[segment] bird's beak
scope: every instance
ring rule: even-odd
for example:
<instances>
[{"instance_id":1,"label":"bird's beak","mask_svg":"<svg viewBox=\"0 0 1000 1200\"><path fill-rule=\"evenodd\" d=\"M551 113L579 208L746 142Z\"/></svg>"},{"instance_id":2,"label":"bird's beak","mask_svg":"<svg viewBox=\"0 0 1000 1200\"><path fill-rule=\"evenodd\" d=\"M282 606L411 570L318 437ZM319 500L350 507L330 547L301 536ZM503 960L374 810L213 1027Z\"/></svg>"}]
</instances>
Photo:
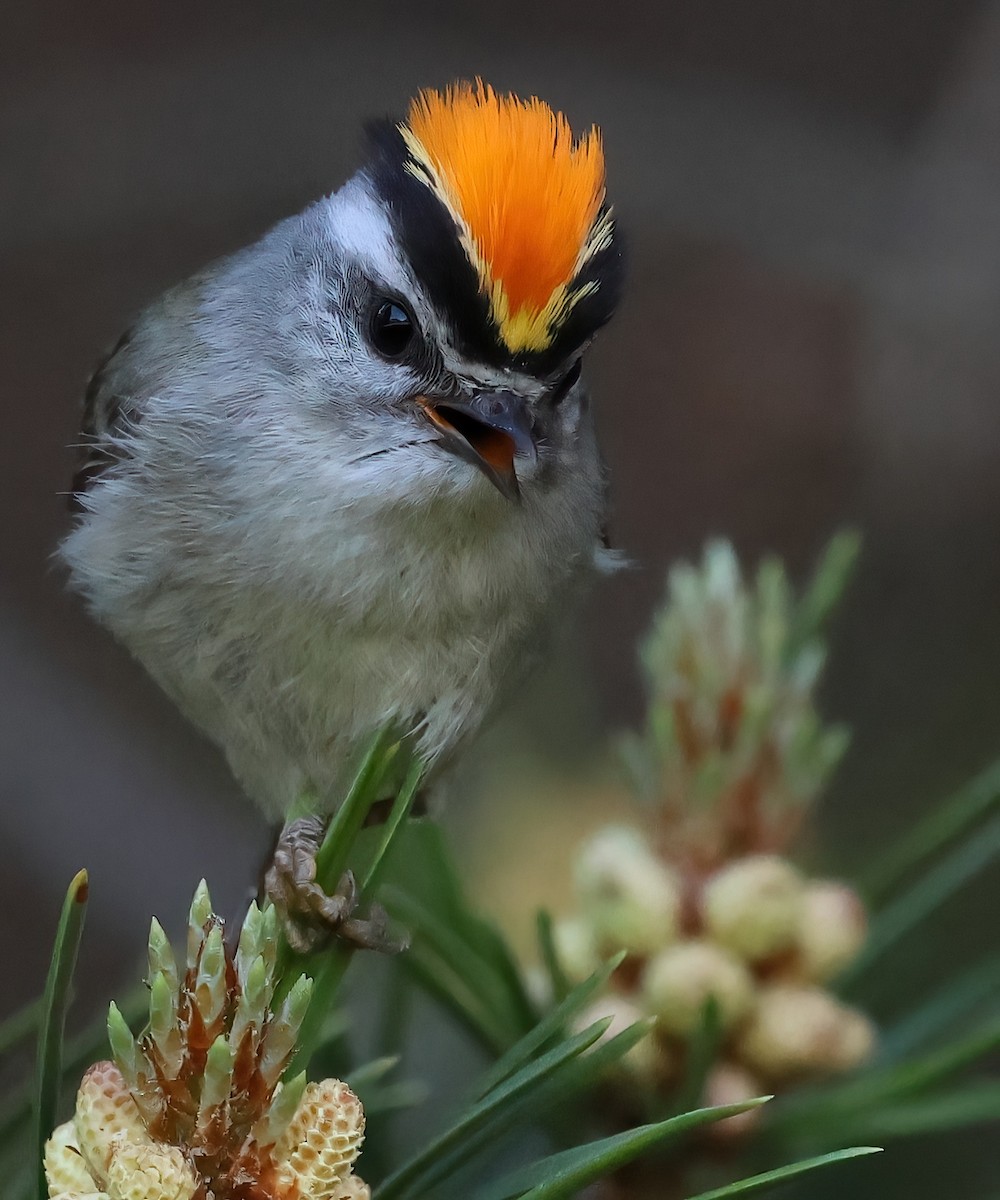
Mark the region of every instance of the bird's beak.
<instances>
[{"instance_id":1,"label":"bird's beak","mask_svg":"<svg viewBox=\"0 0 1000 1200\"><path fill-rule=\"evenodd\" d=\"M442 445L477 466L505 497L514 501L521 497L514 459L519 456L531 464L537 459L537 451L532 419L526 401L515 393L506 390L477 393L469 402L418 396L418 403L431 423L439 432Z\"/></svg>"}]
</instances>

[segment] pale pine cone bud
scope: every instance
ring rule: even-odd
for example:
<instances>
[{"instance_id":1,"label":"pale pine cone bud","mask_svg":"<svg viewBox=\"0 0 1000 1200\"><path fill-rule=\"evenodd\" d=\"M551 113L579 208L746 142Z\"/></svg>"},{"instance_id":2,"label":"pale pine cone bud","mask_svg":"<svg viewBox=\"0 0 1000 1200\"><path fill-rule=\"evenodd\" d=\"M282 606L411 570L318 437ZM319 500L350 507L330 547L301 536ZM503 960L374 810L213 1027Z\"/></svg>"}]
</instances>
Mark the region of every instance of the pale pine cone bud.
<instances>
[{"instance_id":1,"label":"pale pine cone bud","mask_svg":"<svg viewBox=\"0 0 1000 1200\"><path fill-rule=\"evenodd\" d=\"M595 943L593 930L589 921L581 917L573 917L558 921L553 927L553 939L556 957L560 966L568 978L574 982L579 982L590 976L600 965L601 961Z\"/></svg>"},{"instance_id":2,"label":"pale pine cone bud","mask_svg":"<svg viewBox=\"0 0 1000 1200\"><path fill-rule=\"evenodd\" d=\"M340 1190L336 1194L336 1200L371 1200L371 1188L359 1177L351 1173L340 1186Z\"/></svg>"},{"instance_id":3,"label":"pale pine cone bud","mask_svg":"<svg viewBox=\"0 0 1000 1200\"><path fill-rule=\"evenodd\" d=\"M626 826L609 826L596 834L584 847L577 863L576 881L584 912L592 927L600 950L610 953L623 949L645 957L674 942L677 938L681 904L681 889L675 874L654 855L640 831Z\"/></svg>"},{"instance_id":4,"label":"pale pine cone bud","mask_svg":"<svg viewBox=\"0 0 1000 1200\"><path fill-rule=\"evenodd\" d=\"M107 1193L102 1191L98 1192L89 1191L85 1192L75 1191L67 1191L69 1192L50 1193L50 1200L109 1200Z\"/></svg>"},{"instance_id":5,"label":"pale pine cone bud","mask_svg":"<svg viewBox=\"0 0 1000 1200\"><path fill-rule=\"evenodd\" d=\"M71 1192L86 1193L94 1191L96 1183L80 1151L74 1122L71 1120L56 1128L46 1143L44 1153L44 1167L50 1196Z\"/></svg>"},{"instance_id":6,"label":"pale pine cone bud","mask_svg":"<svg viewBox=\"0 0 1000 1200\"><path fill-rule=\"evenodd\" d=\"M596 1022L606 1018L612 1019L600 1041L608 1041L646 1017L645 1013L624 996L614 993L608 993L595 1000L580 1013L573 1023L576 1031L581 1032ZM644 1083L653 1083L669 1076L676 1065L669 1050L658 1041L651 1029L620 1060L621 1068L634 1078Z\"/></svg>"},{"instance_id":7,"label":"pale pine cone bud","mask_svg":"<svg viewBox=\"0 0 1000 1200\"><path fill-rule=\"evenodd\" d=\"M844 1073L854 1070L869 1060L875 1051L877 1040L877 1031L875 1025L865 1014L848 1007L844 1007L841 1034L832 1051L829 1061L829 1068L836 1073Z\"/></svg>"},{"instance_id":8,"label":"pale pine cone bud","mask_svg":"<svg viewBox=\"0 0 1000 1200\"><path fill-rule=\"evenodd\" d=\"M874 1044L874 1031L865 1017L841 1004L831 995L818 987L782 985L762 989L753 1012L741 1033L737 1046L739 1057L752 1069L769 1079L781 1080L846 1071L858 1065L870 1054Z\"/></svg>"},{"instance_id":9,"label":"pale pine cone bud","mask_svg":"<svg viewBox=\"0 0 1000 1200\"><path fill-rule=\"evenodd\" d=\"M270 1152L282 1186L290 1190L297 1186L297 1195L309 1200L336 1200L341 1194L353 1163L358 1156L364 1136L365 1120L361 1104L347 1085L337 1080L327 1080L320 1083L309 1083L301 1101L287 1128Z\"/></svg>"},{"instance_id":10,"label":"pale pine cone bud","mask_svg":"<svg viewBox=\"0 0 1000 1200\"><path fill-rule=\"evenodd\" d=\"M718 1062L711 1068L705 1083L703 1102L706 1106L722 1106L739 1103L761 1096L764 1091L757 1079L743 1067L733 1062ZM757 1107L705 1126L705 1135L713 1140L727 1143L742 1138L754 1130L759 1124L763 1114L762 1109Z\"/></svg>"},{"instance_id":11,"label":"pale pine cone bud","mask_svg":"<svg viewBox=\"0 0 1000 1200\"><path fill-rule=\"evenodd\" d=\"M117 1066L105 1060L94 1065L85 1073L78 1092L74 1121L77 1143L95 1182L106 1186L112 1154L118 1142L125 1139L138 1143L151 1141L137 1107Z\"/></svg>"},{"instance_id":12,"label":"pale pine cone bud","mask_svg":"<svg viewBox=\"0 0 1000 1200\"><path fill-rule=\"evenodd\" d=\"M108 1032L116 1062L99 1062L83 1075L73 1120L55 1131L47 1144L44 1165L50 1194L64 1200L189 1200L240 1193L253 1181L258 1200L370 1200L369 1188L351 1172L365 1132L362 1105L345 1084L332 1080L307 1085L304 1074L280 1084L311 996L311 980L301 976L275 1011L272 1007L277 941L277 917L252 905L235 955L227 948L205 884L200 885L192 904L185 964L182 971L159 924L153 921L149 942L150 1018L147 1032L136 1039L115 1005L109 1011Z\"/></svg>"},{"instance_id":13,"label":"pale pine cone bud","mask_svg":"<svg viewBox=\"0 0 1000 1200\"><path fill-rule=\"evenodd\" d=\"M864 943L866 935L866 915L860 898L849 886L833 881L815 881L805 887L797 935L798 969L809 981L826 982L854 960Z\"/></svg>"},{"instance_id":14,"label":"pale pine cone bud","mask_svg":"<svg viewBox=\"0 0 1000 1200\"><path fill-rule=\"evenodd\" d=\"M108 1189L109 1200L191 1200L200 1185L179 1148L164 1144L137 1144L123 1139L114 1149L109 1170Z\"/></svg>"},{"instance_id":15,"label":"pale pine cone bud","mask_svg":"<svg viewBox=\"0 0 1000 1200\"><path fill-rule=\"evenodd\" d=\"M691 1033L701 1024L708 1001L714 999L721 1027L728 1029L746 1013L753 1001L754 981L742 962L723 948L702 940L689 940L663 951L649 962L642 980L642 990L646 1007L657 1016L663 1031L683 1036Z\"/></svg>"},{"instance_id":16,"label":"pale pine cone bud","mask_svg":"<svg viewBox=\"0 0 1000 1200\"><path fill-rule=\"evenodd\" d=\"M776 856L758 855L737 861L719 871L706 884L702 899L704 923L709 936L746 960L756 962L788 949L794 944L798 933L803 905L803 882L799 873L790 863Z\"/></svg>"}]
</instances>

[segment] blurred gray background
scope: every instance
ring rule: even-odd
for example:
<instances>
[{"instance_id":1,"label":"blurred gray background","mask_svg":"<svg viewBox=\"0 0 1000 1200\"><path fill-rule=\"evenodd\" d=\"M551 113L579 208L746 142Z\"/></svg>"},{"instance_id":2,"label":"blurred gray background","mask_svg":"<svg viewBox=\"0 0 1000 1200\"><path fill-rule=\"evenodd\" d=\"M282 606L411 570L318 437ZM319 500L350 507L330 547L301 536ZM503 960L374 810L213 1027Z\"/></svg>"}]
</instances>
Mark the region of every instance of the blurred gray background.
<instances>
[{"instance_id":1,"label":"blurred gray background","mask_svg":"<svg viewBox=\"0 0 1000 1200\"><path fill-rule=\"evenodd\" d=\"M536 0L481 6L450 0L410 4L176 0L172 3L0 4L0 387L3 393L0 556L0 961L19 967L0 978L0 1016L39 990L61 891L78 865L91 868L93 904L85 947L84 999L102 997L133 959L152 911L175 929L198 877L209 875L219 907L235 906L267 845L266 829L242 804L219 756L187 727L128 658L67 596L50 555L69 518L64 503L83 385L98 356L148 298L341 182L357 163L363 119L402 111L415 88L480 74L500 88L542 95L579 125L598 122L606 134L610 193L632 246L629 298L593 353L590 372L614 480L614 538L639 564L594 593L577 639L532 717L536 747L566 757L580 738L635 717L642 702L633 649L659 595L667 562L723 532L750 558L776 550L801 578L832 530L852 522L867 539L861 570L835 631L825 710L855 727L857 740L820 817L835 861L885 838L999 751L1000 295L1000 5L962 0ZM965 920L952 932L970 943L988 938L991 922ZM587 680L588 702L557 681Z\"/></svg>"}]
</instances>

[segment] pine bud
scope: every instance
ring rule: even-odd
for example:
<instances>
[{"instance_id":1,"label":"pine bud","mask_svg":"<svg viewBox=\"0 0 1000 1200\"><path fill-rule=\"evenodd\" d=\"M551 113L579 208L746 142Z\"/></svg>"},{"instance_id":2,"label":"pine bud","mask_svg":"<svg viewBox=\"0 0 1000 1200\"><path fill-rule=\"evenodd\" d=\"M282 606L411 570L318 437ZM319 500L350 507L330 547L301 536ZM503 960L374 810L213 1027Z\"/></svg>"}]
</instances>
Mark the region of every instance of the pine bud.
<instances>
[{"instance_id":1,"label":"pine bud","mask_svg":"<svg viewBox=\"0 0 1000 1200\"><path fill-rule=\"evenodd\" d=\"M833 1073L850 1069L860 1064L874 1046L874 1033L866 1018L841 1004L831 995L818 987L775 985L761 991L756 1006L737 1043L737 1051L743 1062L766 1078L780 1080Z\"/></svg>"},{"instance_id":2,"label":"pine bud","mask_svg":"<svg viewBox=\"0 0 1000 1200\"><path fill-rule=\"evenodd\" d=\"M711 878L705 887L702 904L705 927L712 938L750 962L761 960L792 947L798 933L803 903L803 880L792 864L776 856L760 855L739 860L724 868Z\"/></svg>"},{"instance_id":3,"label":"pine bud","mask_svg":"<svg viewBox=\"0 0 1000 1200\"><path fill-rule=\"evenodd\" d=\"M117 1065L104 1061L94 1065L85 1073L78 1092L75 1114L75 1133L80 1150L93 1177L100 1184L105 1183L113 1149L116 1143L123 1139L137 1142L148 1142L150 1138L142 1121L139 1111Z\"/></svg>"},{"instance_id":4,"label":"pine bud","mask_svg":"<svg viewBox=\"0 0 1000 1200\"><path fill-rule=\"evenodd\" d=\"M302 1071L294 1077L278 1084L268 1110L252 1131L252 1138L260 1147L272 1147L284 1133L298 1109L307 1086L306 1072Z\"/></svg>"},{"instance_id":5,"label":"pine bud","mask_svg":"<svg viewBox=\"0 0 1000 1200\"><path fill-rule=\"evenodd\" d=\"M816 881L808 884L804 891L797 938L799 971L807 980L823 983L834 976L855 958L864 943L866 932L866 916L860 899L850 887L834 881Z\"/></svg>"},{"instance_id":6,"label":"pine bud","mask_svg":"<svg viewBox=\"0 0 1000 1200\"><path fill-rule=\"evenodd\" d=\"M715 1064L710 1070L705 1083L703 1102L706 1106L722 1106L740 1103L762 1095L764 1090L757 1079L743 1067L737 1064L723 1061ZM758 1126L764 1112L759 1107L723 1119L705 1127L705 1134L713 1140L726 1143L743 1138Z\"/></svg>"},{"instance_id":7,"label":"pine bud","mask_svg":"<svg viewBox=\"0 0 1000 1200\"><path fill-rule=\"evenodd\" d=\"M70 1120L55 1129L44 1148L44 1168L50 1195L57 1195L64 1192L88 1193L94 1192L97 1186L82 1156L76 1134L74 1122Z\"/></svg>"},{"instance_id":8,"label":"pine bud","mask_svg":"<svg viewBox=\"0 0 1000 1200\"><path fill-rule=\"evenodd\" d=\"M832 1072L845 1073L854 1070L869 1060L873 1055L877 1041L877 1031L873 1022L864 1014L846 1006L842 1013L842 1023L840 1036L828 1063Z\"/></svg>"},{"instance_id":9,"label":"pine bud","mask_svg":"<svg viewBox=\"0 0 1000 1200\"><path fill-rule=\"evenodd\" d=\"M212 1044L207 1054L202 1079L201 1093L199 1098L198 1127L207 1127L215 1115L215 1110L229 1099L233 1083L233 1054L225 1035L219 1035Z\"/></svg>"},{"instance_id":10,"label":"pine bud","mask_svg":"<svg viewBox=\"0 0 1000 1200\"><path fill-rule=\"evenodd\" d=\"M334 1200L340 1196L364 1138L365 1118L361 1104L347 1085L337 1080L327 1080L321 1083L309 1083L294 1117L272 1150L272 1159L277 1167L282 1185L314 1200Z\"/></svg>"},{"instance_id":11,"label":"pine bud","mask_svg":"<svg viewBox=\"0 0 1000 1200\"><path fill-rule=\"evenodd\" d=\"M579 982L590 976L600 966L600 959L595 944L593 931L590 922L579 916L558 921L553 927L553 940L557 960L564 973L572 982Z\"/></svg>"},{"instance_id":12,"label":"pine bud","mask_svg":"<svg viewBox=\"0 0 1000 1200\"><path fill-rule=\"evenodd\" d=\"M295 1047L297 1034L310 1002L312 982L301 975L275 1013L272 1008L277 930L272 909L252 910L236 956L224 944L221 920L211 912L207 889L201 884L193 902L184 978L178 978L165 937L155 921L150 938L150 1016L148 1030L137 1044L116 1006L109 1010L109 1038L120 1063L100 1062L84 1073L73 1120L55 1131L46 1146L44 1164L49 1194L62 1200L181 1200L241 1193L253 1182L253 1194L283 1200L370 1200L370 1189L351 1172L363 1140L365 1117L359 1101L347 1086L335 1080L307 1084L304 1073L282 1085L279 1080Z\"/></svg>"},{"instance_id":13,"label":"pine bud","mask_svg":"<svg viewBox=\"0 0 1000 1200\"><path fill-rule=\"evenodd\" d=\"M138 1144L125 1140L116 1145L109 1169L108 1192L109 1200L191 1200L198 1188L199 1183L181 1151L176 1147L163 1144Z\"/></svg>"},{"instance_id":14,"label":"pine bud","mask_svg":"<svg viewBox=\"0 0 1000 1200\"><path fill-rule=\"evenodd\" d=\"M216 922L210 929L202 944L197 963L197 971L193 991L193 1000L206 1027L212 1027L220 1018L228 996L227 973L227 963L221 922Z\"/></svg>"},{"instance_id":15,"label":"pine bud","mask_svg":"<svg viewBox=\"0 0 1000 1200\"><path fill-rule=\"evenodd\" d=\"M187 936L187 969L195 968L203 947L206 923L213 917L212 904L206 881L202 879L197 887L189 912Z\"/></svg>"},{"instance_id":16,"label":"pine bud","mask_svg":"<svg viewBox=\"0 0 1000 1200\"><path fill-rule=\"evenodd\" d=\"M584 848L577 863L576 882L585 914L591 924L599 950L611 953L623 949L640 956L647 956L675 941L677 937L681 903L681 889L674 873L655 857L640 831L624 826L610 826L597 833Z\"/></svg>"},{"instance_id":17,"label":"pine bud","mask_svg":"<svg viewBox=\"0 0 1000 1200\"><path fill-rule=\"evenodd\" d=\"M360 1177L351 1174L341 1183L335 1200L371 1200L371 1189Z\"/></svg>"},{"instance_id":18,"label":"pine bud","mask_svg":"<svg viewBox=\"0 0 1000 1200\"><path fill-rule=\"evenodd\" d=\"M158 920L154 917L151 921L148 943L148 962L149 980L153 979L159 974L165 975L170 989L176 991L179 985L179 979L175 957L166 934Z\"/></svg>"},{"instance_id":19,"label":"pine bud","mask_svg":"<svg viewBox=\"0 0 1000 1200\"><path fill-rule=\"evenodd\" d=\"M284 1071L294 1051L298 1033L307 1011L312 995L312 979L300 975L268 1025L259 1062L259 1073L268 1088L274 1087Z\"/></svg>"},{"instance_id":20,"label":"pine bud","mask_svg":"<svg viewBox=\"0 0 1000 1200\"><path fill-rule=\"evenodd\" d=\"M647 1015L625 997L616 993L608 993L595 1000L582 1011L574 1021L574 1027L579 1033L596 1022L611 1017L611 1022L597 1044L609 1041L640 1021L648 1020ZM654 1031L650 1030L626 1052L619 1063L625 1072L637 1080L651 1084L664 1079L670 1075L675 1064L669 1050L656 1039Z\"/></svg>"},{"instance_id":21,"label":"pine bud","mask_svg":"<svg viewBox=\"0 0 1000 1200\"><path fill-rule=\"evenodd\" d=\"M121 1072L126 1085L131 1089L137 1088L139 1081L139 1075L144 1064L141 1058L139 1049L125 1020L116 1004L112 1001L109 1006L107 1025L108 1039L116 1064Z\"/></svg>"},{"instance_id":22,"label":"pine bud","mask_svg":"<svg viewBox=\"0 0 1000 1200\"><path fill-rule=\"evenodd\" d=\"M683 1036L692 1033L702 1022L706 1004L714 999L722 1029L729 1029L749 1008L753 999L754 981L743 963L723 948L701 940L689 940L663 951L650 961L643 976L642 989L646 1007L657 1016L663 1031Z\"/></svg>"}]
</instances>

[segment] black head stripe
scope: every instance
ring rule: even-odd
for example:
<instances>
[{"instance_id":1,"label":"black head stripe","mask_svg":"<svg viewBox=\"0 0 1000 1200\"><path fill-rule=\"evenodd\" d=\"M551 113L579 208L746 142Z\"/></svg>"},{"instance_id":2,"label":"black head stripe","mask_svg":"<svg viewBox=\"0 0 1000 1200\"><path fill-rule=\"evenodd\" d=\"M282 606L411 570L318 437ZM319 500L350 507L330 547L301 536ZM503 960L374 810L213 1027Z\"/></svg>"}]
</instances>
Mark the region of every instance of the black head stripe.
<instances>
[{"instance_id":1,"label":"black head stripe","mask_svg":"<svg viewBox=\"0 0 1000 1200\"><path fill-rule=\"evenodd\" d=\"M596 288L578 300L572 307L557 331L550 347L531 356L532 360L545 364L543 368L534 368L540 373L553 369L587 341L611 319L621 298L626 270L626 258L624 241L615 223L609 244L595 254L573 280L572 291L594 282Z\"/></svg>"},{"instance_id":2,"label":"black head stripe","mask_svg":"<svg viewBox=\"0 0 1000 1200\"><path fill-rule=\"evenodd\" d=\"M378 194L387 206L395 234L408 261L434 304L453 326L462 352L471 357L495 364L503 357L490 323L488 298L481 292L477 274L461 245L458 229L452 216L432 191L407 168L409 154L399 128L387 120L368 127L368 133L375 153L367 169Z\"/></svg>"},{"instance_id":3,"label":"black head stripe","mask_svg":"<svg viewBox=\"0 0 1000 1200\"><path fill-rule=\"evenodd\" d=\"M512 353L502 340L490 317L489 299L482 291L477 273L461 245L460 232L451 214L429 187L406 168L411 156L398 126L387 119L368 126L372 154L366 169L387 209L399 244L432 302L453 327L457 341L456 349L465 357L496 366L509 366L541 377L551 372L611 318L620 294L623 271L623 256L616 230L610 245L591 258L573 284L573 288L591 281L598 284L596 291L576 302L550 346L542 351Z\"/></svg>"}]
</instances>

